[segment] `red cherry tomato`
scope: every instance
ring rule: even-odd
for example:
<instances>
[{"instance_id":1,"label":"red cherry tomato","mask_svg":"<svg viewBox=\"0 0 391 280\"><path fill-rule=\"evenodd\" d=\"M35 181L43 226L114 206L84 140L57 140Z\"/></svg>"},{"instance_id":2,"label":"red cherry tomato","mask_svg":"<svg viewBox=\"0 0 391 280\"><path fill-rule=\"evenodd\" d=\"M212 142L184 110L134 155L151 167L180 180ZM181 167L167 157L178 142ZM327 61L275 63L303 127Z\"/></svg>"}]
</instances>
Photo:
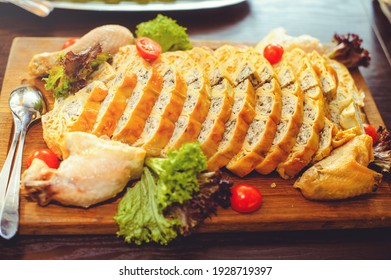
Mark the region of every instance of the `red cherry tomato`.
<instances>
[{"instance_id":1,"label":"red cherry tomato","mask_svg":"<svg viewBox=\"0 0 391 280\"><path fill-rule=\"evenodd\" d=\"M153 61L153 60L157 59L162 52L162 49L160 45L156 42L149 38L145 37L141 37L136 40L136 47L140 55L140 56L149 61Z\"/></svg>"},{"instance_id":2,"label":"red cherry tomato","mask_svg":"<svg viewBox=\"0 0 391 280\"><path fill-rule=\"evenodd\" d=\"M38 149L29 156L26 162L26 168L29 168L31 165L32 161L36 158L37 158L43 161L51 168L58 168L60 163L60 162L57 156L49 149Z\"/></svg>"},{"instance_id":3,"label":"red cherry tomato","mask_svg":"<svg viewBox=\"0 0 391 280\"><path fill-rule=\"evenodd\" d=\"M253 186L245 184L240 184L235 186L231 190L231 208L237 212L248 213L252 212L260 208L262 201L262 197L261 193L258 189Z\"/></svg>"},{"instance_id":4,"label":"red cherry tomato","mask_svg":"<svg viewBox=\"0 0 391 280\"><path fill-rule=\"evenodd\" d=\"M282 46L278 44L270 44L266 46L263 52L264 57L272 64L274 64L280 61L284 52L284 50Z\"/></svg>"},{"instance_id":5,"label":"red cherry tomato","mask_svg":"<svg viewBox=\"0 0 391 280\"><path fill-rule=\"evenodd\" d=\"M62 49L62 50L67 48L76 43L79 39L80 38L74 37L69 39L63 44L63 45L61 49Z\"/></svg>"},{"instance_id":6,"label":"red cherry tomato","mask_svg":"<svg viewBox=\"0 0 391 280\"><path fill-rule=\"evenodd\" d=\"M368 124L364 124L364 129L366 134L372 137L373 143L374 144L376 144L378 141L378 135L376 130L373 125Z\"/></svg>"}]
</instances>

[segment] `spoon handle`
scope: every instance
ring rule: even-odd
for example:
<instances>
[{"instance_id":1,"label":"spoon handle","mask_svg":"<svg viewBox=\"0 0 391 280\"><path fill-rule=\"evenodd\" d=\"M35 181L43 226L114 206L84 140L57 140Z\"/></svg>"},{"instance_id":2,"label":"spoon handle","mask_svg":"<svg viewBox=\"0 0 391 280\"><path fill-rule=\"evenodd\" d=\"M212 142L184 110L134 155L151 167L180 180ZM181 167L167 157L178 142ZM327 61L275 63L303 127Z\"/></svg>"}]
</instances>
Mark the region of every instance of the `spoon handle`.
<instances>
[{"instance_id":1,"label":"spoon handle","mask_svg":"<svg viewBox=\"0 0 391 280\"><path fill-rule=\"evenodd\" d=\"M45 17L49 15L49 13L53 10L53 6L50 2L43 0L9 0L7 1L22 8L32 13L41 17Z\"/></svg>"},{"instance_id":2,"label":"spoon handle","mask_svg":"<svg viewBox=\"0 0 391 280\"><path fill-rule=\"evenodd\" d=\"M0 234L3 238L8 239L12 238L16 233L18 228L19 218L19 202L20 182L22 159L24 142L27 130L25 126L21 131L19 144L17 151L14 165L8 187L3 206L0 211Z\"/></svg>"},{"instance_id":3,"label":"spoon handle","mask_svg":"<svg viewBox=\"0 0 391 280\"><path fill-rule=\"evenodd\" d=\"M6 191L8 184L11 169L16 147L19 140L19 136L21 131L21 123L19 119L15 116L14 117L14 133L11 146L1 172L0 175L0 209L2 208L5 197Z\"/></svg>"}]
</instances>

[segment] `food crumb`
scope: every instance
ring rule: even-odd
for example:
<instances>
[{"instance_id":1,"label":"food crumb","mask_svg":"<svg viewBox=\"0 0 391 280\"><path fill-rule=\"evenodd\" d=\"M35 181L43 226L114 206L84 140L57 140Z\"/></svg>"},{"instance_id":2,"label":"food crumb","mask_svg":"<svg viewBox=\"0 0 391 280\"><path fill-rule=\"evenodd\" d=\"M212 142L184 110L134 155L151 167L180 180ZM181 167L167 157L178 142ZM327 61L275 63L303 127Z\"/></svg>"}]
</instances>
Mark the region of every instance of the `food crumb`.
<instances>
[{"instance_id":1,"label":"food crumb","mask_svg":"<svg viewBox=\"0 0 391 280\"><path fill-rule=\"evenodd\" d=\"M271 183L270 187L273 188L277 187L276 186L276 183L274 182L272 183Z\"/></svg>"}]
</instances>

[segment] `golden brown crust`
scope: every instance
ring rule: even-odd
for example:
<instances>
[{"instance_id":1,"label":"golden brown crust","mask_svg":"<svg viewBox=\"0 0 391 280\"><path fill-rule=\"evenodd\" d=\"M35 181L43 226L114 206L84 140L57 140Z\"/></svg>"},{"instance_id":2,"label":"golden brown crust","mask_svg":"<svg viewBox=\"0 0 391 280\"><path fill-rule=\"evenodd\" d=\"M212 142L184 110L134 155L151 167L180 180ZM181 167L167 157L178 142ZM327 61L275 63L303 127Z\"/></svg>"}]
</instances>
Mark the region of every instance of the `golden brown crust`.
<instances>
[{"instance_id":1,"label":"golden brown crust","mask_svg":"<svg viewBox=\"0 0 391 280\"><path fill-rule=\"evenodd\" d=\"M225 78L220 84L212 88L212 100L211 107L219 103L220 109L215 113L216 109L210 107L206 120L202 123L202 127L198 139L200 142L201 148L207 158L213 155L217 151L220 141L222 140L225 129L225 124L228 120L232 112L233 100L233 91L231 86Z\"/></svg>"},{"instance_id":2,"label":"golden brown crust","mask_svg":"<svg viewBox=\"0 0 391 280\"><path fill-rule=\"evenodd\" d=\"M69 131L76 131L91 132L93 126L98 115L98 112L102 101L108 93L108 89L104 83L100 81L94 81L86 87L82 89L78 92L64 100L57 100L55 103L54 108L42 117L43 137L47 145L60 159L62 155L59 145L64 134Z\"/></svg>"},{"instance_id":3,"label":"golden brown crust","mask_svg":"<svg viewBox=\"0 0 391 280\"><path fill-rule=\"evenodd\" d=\"M162 149L166 146L170 139L175 128L175 126L173 122L167 118L163 118L159 115L150 114L148 120L155 119L157 123L156 128L153 133L153 136L148 138L147 136L139 138L134 145L135 147L139 147L143 148L146 152L146 156L152 156L156 157L160 155Z\"/></svg>"},{"instance_id":4,"label":"golden brown crust","mask_svg":"<svg viewBox=\"0 0 391 280\"><path fill-rule=\"evenodd\" d=\"M292 115L292 118L288 119L283 118L279 125L285 122L286 124L286 131L283 137L276 143L274 143L262 162L257 165L255 169L258 173L266 175L274 171L279 163L285 160L288 156L290 152L296 141L296 135L298 134L300 127L299 113L296 117Z\"/></svg>"},{"instance_id":5,"label":"golden brown crust","mask_svg":"<svg viewBox=\"0 0 391 280\"><path fill-rule=\"evenodd\" d=\"M185 99L185 95L187 91L187 86L183 77L173 65L169 65L165 60L160 61L158 67L163 75L163 87L158 99L157 99L150 115L147 120L142 133L134 145L135 146L145 148L148 156L159 156L162 150L169 142L175 128L175 124L181 113Z\"/></svg>"},{"instance_id":6,"label":"golden brown crust","mask_svg":"<svg viewBox=\"0 0 391 280\"><path fill-rule=\"evenodd\" d=\"M164 148L162 152L163 155L167 155L168 152L173 149L177 149L181 147L182 144L188 143L196 141L198 136L201 129L201 123L196 120L197 119L192 118L189 116L183 115L185 116L180 116L178 120L183 119L185 123L185 127L183 132L179 134L179 136L172 141L174 136L173 134L170 139L170 140L166 146ZM175 133L175 129L173 133L174 135Z\"/></svg>"},{"instance_id":7,"label":"golden brown crust","mask_svg":"<svg viewBox=\"0 0 391 280\"><path fill-rule=\"evenodd\" d=\"M319 147L314 156L313 155L312 163L315 163L319 161L328 156L331 152L333 148L332 144L332 140L336 134L338 130L336 125L333 123L327 118L325 118L325 123L324 128L320 133L320 142Z\"/></svg>"},{"instance_id":8,"label":"golden brown crust","mask_svg":"<svg viewBox=\"0 0 391 280\"><path fill-rule=\"evenodd\" d=\"M296 145L293 147L291 152L286 160L277 165L277 171L281 177L286 179L295 177L301 170L311 162L312 157L318 149L319 145L319 134L314 127L309 124L307 126L312 129L310 131L310 136L307 140L307 143L303 145Z\"/></svg>"},{"instance_id":9,"label":"golden brown crust","mask_svg":"<svg viewBox=\"0 0 391 280\"><path fill-rule=\"evenodd\" d=\"M134 98L130 97L128 101L127 107L124 111L124 115L120 118L126 118L127 120L122 124L120 128L118 126L111 139L120 141L129 144L133 144L142 133L146 120L150 114L155 103L162 89L162 77L155 67L150 67L148 68L134 69L135 72L141 75L146 71L150 71L151 74L149 78L145 83L141 83L139 79L133 92ZM138 100L136 95L139 95Z\"/></svg>"},{"instance_id":10,"label":"golden brown crust","mask_svg":"<svg viewBox=\"0 0 391 280\"><path fill-rule=\"evenodd\" d=\"M366 135L362 135L356 137L345 145L333 151L330 156L317 163L309 169L295 182L294 187L299 188L307 199L320 200L331 200L344 199L368 193L374 191L382 178L382 175L366 167L373 159L372 139Z\"/></svg>"},{"instance_id":11,"label":"golden brown crust","mask_svg":"<svg viewBox=\"0 0 391 280\"><path fill-rule=\"evenodd\" d=\"M111 137L116 127L117 123L126 107L127 101L133 90L137 81L137 77L134 73L128 72L123 75L117 76L118 81L113 82L117 85L111 87L109 90L109 95L105 98L109 98L110 91L113 91L109 101L101 116L97 121L92 131L92 133L98 136L105 135ZM102 111L102 105L101 108Z\"/></svg>"},{"instance_id":12,"label":"golden brown crust","mask_svg":"<svg viewBox=\"0 0 391 280\"><path fill-rule=\"evenodd\" d=\"M162 155L166 155L167 151L174 148L178 148L184 143L196 140L201 130L201 126L208 114L210 103L210 93L211 89L209 80L200 66L189 54L189 52L178 52L170 52L163 55L168 62L176 66L178 70L182 74L187 85L186 97L179 118L175 123L175 129L171 138L166 147L162 150Z\"/></svg>"},{"instance_id":13,"label":"golden brown crust","mask_svg":"<svg viewBox=\"0 0 391 280\"><path fill-rule=\"evenodd\" d=\"M229 162L226 167L235 174L242 177L248 174L263 160L265 155L269 150L272 145L277 128L277 124L280 123L282 102L281 99L281 91L278 83L274 78L270 81L270 85L261 86L256 92L257 97L256 114L255 118L248 131L243 145L241 149ZM263 131L259 133L260 126L264 124ZM261 104L265 102L269 104Z\"/></svg>"},{"instance_id":14,"label":"golden brown crust","mask_svg":"<svg viewBox=\"0 0 391 280\"><path fill-rule=\"evenodd\" d=\"M220 143L216 153L209 158L207 163L208 169L214 171L226 165L240 150L243 144L248 128L255 116L254 104L255 102L255 92L250 82L247 80L234 89L235 93L235 101L230 118L226 124L226 130L224 134L223 139ZM242 106L239 108L235 109L236 106Z\"/></svg>"}]
</instances>

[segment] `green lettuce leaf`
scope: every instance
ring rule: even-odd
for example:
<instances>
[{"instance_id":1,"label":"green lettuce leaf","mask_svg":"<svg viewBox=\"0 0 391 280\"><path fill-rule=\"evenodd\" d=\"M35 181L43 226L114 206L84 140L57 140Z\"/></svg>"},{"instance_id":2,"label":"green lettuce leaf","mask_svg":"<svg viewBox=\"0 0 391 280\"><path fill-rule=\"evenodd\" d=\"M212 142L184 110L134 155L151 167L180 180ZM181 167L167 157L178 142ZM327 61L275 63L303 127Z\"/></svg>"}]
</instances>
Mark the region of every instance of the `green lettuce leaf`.
<instances>
[{"instance_id":1,"label":"green lettuce leaf","mask_svg":"<svg viewBox=\"0 0 391 280\"><path fill-rule=\"evenodd\" d=\"M186 236L190 234L207 218L215 215L218 206L225 208L230 206L230 189L232 185L228 178L223 178L221 172L204 172L206 168L206 156L201 152L200 144L196 142L183 145L180 149L169 153L167 158L147 158L143 174L140 181L133 187L129 189L119 204L117 213L114 218L119 226L118 236L123 236L126 242L134 243L139 245L144 242L156 242L164 245L178 236Z\"/></svg>"},{"instance_id":2,"label":"green lettuce leaf","mask_svg":"<svg viewBox=\"0 0 391 280\"><path fill-rule=\"evenodd\" d=\"M109 54L102 52L101 46L98 44L78 54L69 52L64 55L59 56L55 64L48 72L48 76L42 79L45 81L45 88L52 91L55 97L56 98L65 97L76 92L87 85L89 76L104 62L111 58Z\"/></svg>"},{"instance_id":3,"label":"green lettuce leaf","mask_svg":"<svg viewBox=\"0 0 391 280\"><path fill-rule=\"evenodd\" d=\"M136 32L137 37L147 37L159 43L161 47L163 52L181 50L187 50L192 48L190 43L188 34L186 33L187 29L179 25L178 25L176 21L168 17L159 14L155 19L145 22L141 23L136 26Z\"/></svg>"},{"instance_id":4,"label":"green lettuce leaf","mask_svg":"<svg viewBox=\"0 0 391 280\"><path fill-rule=\"evenodd\" d=\"M175 202L181 203L192 198L194 193L199 190L197 175L207 167L206 162L207 160L201 149L199 142L184 144L179 150L169 152L167 158L147 158L145 164L155 172L159 178L157 184L159 188L159 206L163 209Z\"/></svg>"},{"instance_id":5,"label":"green lettuce leaf","mask_svg":"<svg viewBox=\"0 0 391 280\"><path fill-rule=\"evenodd\" d=\"M45 89L53 91L54 96L57 98L62 97L66 97L71 88L72 80L66 75L64 67L58 65L53 66L48 72L48 77L43 79L46 83L45 85Z\"/></svg>"},{"instance_id":6,"label":"green lettuce leaf","mask_svg":"<svg viewBox=\"0 0 391 280\"><path fill-rule=\"evenodd\" d=\"M134 186L128 189L124 197L119 204L118 207L117 213L114 218L119 227L118 236L123 236L126 242L139 245L145 242L147 243L151 241L165 245L170 241L178 236L174 228L177 222L174 220L169 220L164 217L162 212L158 207L157 199L158 187L151 173L148 168L144 168L143 174L141 180Z\"/></svg>"}]
</instances>

